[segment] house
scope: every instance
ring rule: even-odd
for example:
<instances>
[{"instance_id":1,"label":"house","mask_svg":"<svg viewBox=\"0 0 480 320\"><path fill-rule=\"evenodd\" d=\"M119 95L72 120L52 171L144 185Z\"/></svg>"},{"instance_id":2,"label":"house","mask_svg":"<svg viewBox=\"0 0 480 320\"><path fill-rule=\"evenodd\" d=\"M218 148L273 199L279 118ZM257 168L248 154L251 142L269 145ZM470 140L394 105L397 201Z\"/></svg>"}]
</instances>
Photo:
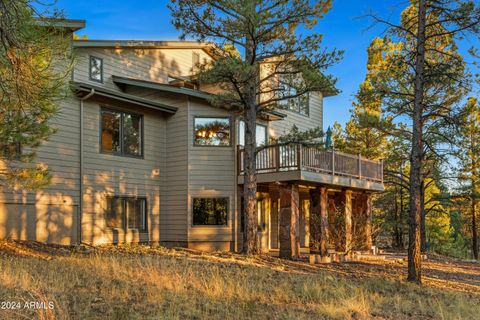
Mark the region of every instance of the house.
<instances>
[{"instance_id":1,"label":"house","mask_svg":"<svg viewBox=\"0 0 480 320\"><path fill-rule=\"evenodd\" d=\"M77 40L71 42L78 59L71 76L72 95L59 103L60 112L51 123L59 130L39 148L37 161L46 165L53 173L53 183L42 190L31 192L10 190L0 187L0 238L25 239L64 244L86 243L93 244L128 242L145 242L207 250L239 250L242 245L242 136L243 124L240 116L226 109L211 106L208 101L213 88L202 88L188 79L196 62L214 59L208 44L184 41L127 41ZM297 237L301 246L308 247L311 239L330 227L331 237L340 237L337 245L348 251L352 245L357 217L362 217L362 243L368 247L371 243L369 224L371 212L371 193L383 190L382 163L352 155L298 145L270 145L258 153L258 230L263 249L279 249L279 228L295 211L290 210L292 203L298 204ZM324 92L311 93L305 103L288 104L287 109L262 115L258 120L257 139L262 144L289 131L294 124L301 130L322 126ZM83 27L84 21L68 20L63 23L72 32ZM340 226L333 219L339 211L342 218ZM313 219L321 214L323 224Z\"/></svg>"}]
</instances>

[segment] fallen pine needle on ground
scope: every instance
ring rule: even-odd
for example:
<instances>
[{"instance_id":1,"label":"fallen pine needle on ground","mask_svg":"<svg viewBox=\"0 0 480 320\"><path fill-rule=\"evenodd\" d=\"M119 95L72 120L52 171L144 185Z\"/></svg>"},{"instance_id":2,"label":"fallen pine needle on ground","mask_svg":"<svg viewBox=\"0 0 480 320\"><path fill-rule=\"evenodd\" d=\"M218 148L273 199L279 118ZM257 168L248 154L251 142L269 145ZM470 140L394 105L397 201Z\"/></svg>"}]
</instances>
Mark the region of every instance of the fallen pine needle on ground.
<instances>
[{"instance_id":1,"label":"fallen pine needle on ground","mask_svg":"<svg viewBox=\"0 0 480 320\"><path fill-rule=\"evenodd\" d=\"M423 263L424 284L420 286L405 282L406 262L386 261L353 262L339 264L311 265L304 261L288 261L267 255L252 257L226 252L206 253L184 249L171 249L141 245L128 245L93 247L69 247L46 245L35 242L0 241L0 302L19 302L20 308L0 308L0 319L238 319L477 319L480 312L480 263L471 261L461 261L436 255ZM30 302L38 302L28 308Z\"/></svg>"}]
</instances>

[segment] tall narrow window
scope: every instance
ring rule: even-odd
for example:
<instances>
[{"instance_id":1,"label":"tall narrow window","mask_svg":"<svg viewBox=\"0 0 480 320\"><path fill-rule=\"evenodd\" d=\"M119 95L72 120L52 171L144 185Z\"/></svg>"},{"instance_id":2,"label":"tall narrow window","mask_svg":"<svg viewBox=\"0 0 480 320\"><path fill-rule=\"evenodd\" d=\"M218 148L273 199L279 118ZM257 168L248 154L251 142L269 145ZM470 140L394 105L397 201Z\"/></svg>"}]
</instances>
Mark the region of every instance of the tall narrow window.
<instances>
[{"instance_id":1,"label":"tall narrow window","mask_svg":"<svg viewBox=\"0 0 480 320\"><path fill-rule=\"evenodd\" d=\"M94 56L90 56L90 60L89 69L90 80L96 81L99 82L103 82L103 59Z\"/></svg>"},{"instance_id":2,"label":"tall narrow window","mask_svg":"<svg viewBox=\"0 0 480 320\"><path fill-rule=\"evenodd\" d=\"M194 144L201 146L230 146L231 129L230 128L230 118L195 117L194 122Z\"/></svg>"},{"instance_id":3,"label":"tall narrow window","mask_svg":"<svg viewBox=\"0 0 480 320\"><path fill-rule=\"evenodd\" d=\"M256 123L256 145L258 146L262 146L267 144L268 142L267 130L267 126ZM240 122L239 120L238 140L238 144L242 146L246 145L245 144L245 122L241 120Z\"/></svg>"},{"instance_id":4,"label":"tall narrow window","mask_svg":"<svg viewBox=\"0 0 480 320\"><path fill-rule=\"evenodd\" d=\"M200 62L200 57L199 53L195 52L193 52L192 55L192 69L194 69L194 71L199 64Z\"/></svg>"},{"instance_id":5,"label":"tall narrow window","mask_svg":"<svg viewBox=\"0 0 480 320\"><path fill-rule=\"evenodd\" d=\"M142 133L143 117L140 115L124 112L106 109L102 109L101 114L101 150L104 152L122 155L137 156L142 156Z\"/></svg>"},{"instance_id":6,"label":"tall narrow window","mask_svg":"<svg viewBox=\"0 0 480 320\"><path fill-rule=\"evenodd\" d=\"M107 227L118 229L135 229L143 231L146 230L146 198L124 197L108 197L107 200L106 212L105 214Z\"/></svg>"}]
</instances>

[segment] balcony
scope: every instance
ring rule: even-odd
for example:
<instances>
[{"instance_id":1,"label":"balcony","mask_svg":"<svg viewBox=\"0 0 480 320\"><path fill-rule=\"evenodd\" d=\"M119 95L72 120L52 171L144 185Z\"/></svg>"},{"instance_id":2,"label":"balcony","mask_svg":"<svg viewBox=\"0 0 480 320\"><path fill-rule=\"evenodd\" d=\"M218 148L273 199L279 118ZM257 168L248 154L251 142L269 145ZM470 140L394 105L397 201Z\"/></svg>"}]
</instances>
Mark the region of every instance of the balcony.
<instances>
[{"instance_id":1,"label":"balcony","mask_svg":"<svg viewBox=\"0 0 480 320\"><path fill-rule=\"evenodd\" d=\"M287 144L285 145L274 145L259 148L256 155L257 181L263 183L285 181L301 181L308 183L345 187L376 191L383 191L383 161L365 159L359 155L353 155L339 152L332 150L325 150L320 148L298 144ZM244 151L243 147L239 146L237 154L239 183L243 184L243 167Z\"/></svg>"}]
</instances>

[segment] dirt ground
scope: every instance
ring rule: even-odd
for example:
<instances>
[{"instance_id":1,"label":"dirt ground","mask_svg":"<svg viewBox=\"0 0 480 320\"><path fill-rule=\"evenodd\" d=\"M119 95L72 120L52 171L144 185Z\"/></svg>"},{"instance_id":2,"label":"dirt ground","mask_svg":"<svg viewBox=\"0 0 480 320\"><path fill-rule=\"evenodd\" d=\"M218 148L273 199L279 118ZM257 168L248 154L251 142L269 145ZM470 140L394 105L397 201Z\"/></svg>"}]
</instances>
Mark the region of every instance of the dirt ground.
<instances>
[{"instance_id":1,"label":"dirt ground","mask_svg":"<svg viewBox=\"0 0 480 320\"><path fill-rule=\"evenodd\" d=\"M92 247L84 246L71 247L52 245L47 245L37 242L7 241L1 240L0 245L0 256L21 256L32 257L45 260L52 260L58 257L75 255L86 256L97 253L108 252L117 252L121 254L154 254L174 256L185 256L193 260L206 260L238 264L253 264L257 266L285 272L308 274L326 271L343 277L359 279L364 278L378 278L404 282L407 271L407 263L403 253L387 254L387 259L383 261L371 261L318 264L312 265L308 263L306 258L296 261L289 261L266 255L255 257L247 257L243 255L225 252L206 253L187 249L168 249L161 247L153 247L142 245ZM461 260L443 256L429 254L427 259L422 262L423 285L436 288L467 293L480 300L480 262L469 260Z\"/></svg>"}]
</instances>

